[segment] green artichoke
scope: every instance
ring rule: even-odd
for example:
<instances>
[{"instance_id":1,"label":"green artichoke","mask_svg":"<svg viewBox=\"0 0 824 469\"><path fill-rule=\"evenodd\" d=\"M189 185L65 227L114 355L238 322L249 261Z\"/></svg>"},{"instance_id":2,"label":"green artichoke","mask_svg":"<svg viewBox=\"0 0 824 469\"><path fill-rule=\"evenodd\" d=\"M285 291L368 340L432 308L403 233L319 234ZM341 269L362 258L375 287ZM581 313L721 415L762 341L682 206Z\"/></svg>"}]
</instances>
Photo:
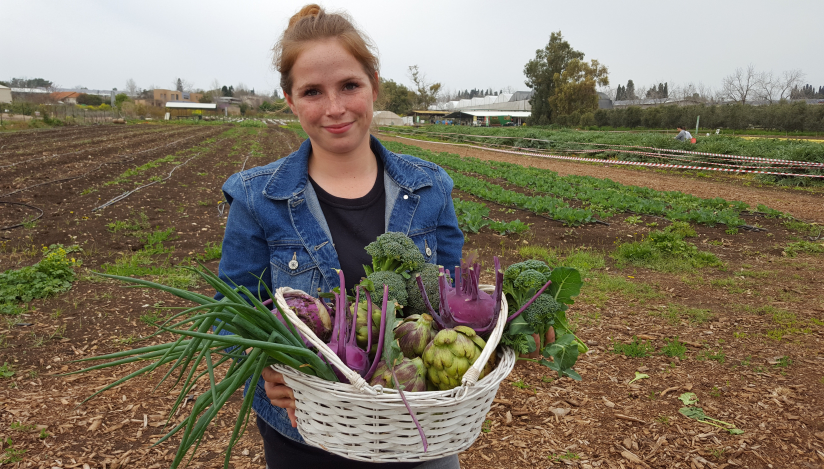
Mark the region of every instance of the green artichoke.
<instances>
[{"instance_id":1,"label":"green artichoke","mask_svg":"<svg viewBox=\"0 0 824 469\"><path fill-rule=\"evenodd\" d=\"M420 392L426 390L426 369L421 358L408 359L404 357L399 364L394 367L394 371L399 383L403 386L403 391L408 392ZM369 384L374 386L379 384L386 388L397 389L391 372L387 366L385 361L382 360L378 365L372 378Z\"/></svg>"},{"instance_id":2,"label":"green artichoke","mask_svg":"<svg viewBox=\"0 0 824 469\"><path fill-rule=\"evenodd\" d=\"M450 390L460 385L462 377L471 365L479 358L486 343L473 329L465 326L456 326L456 327L439 331L425 349L422 356L423 362L427 369L427 376L432 385L440 390ZM478 378L485 376L492 368L491 358Z\"/></svg>"},{"instance_id":3,"label":"green artichoke","mask_svg":"<svg viewBox=\"0 0 824 469\"><path fill-rule=\"evenodd\" d=\"M435 323L433 317L428 314L419 315L415 314L406 318L395 328L394 332L404 356L410 359L421 356L424 350L436 334Z\"/></svg>"}]
</instances>

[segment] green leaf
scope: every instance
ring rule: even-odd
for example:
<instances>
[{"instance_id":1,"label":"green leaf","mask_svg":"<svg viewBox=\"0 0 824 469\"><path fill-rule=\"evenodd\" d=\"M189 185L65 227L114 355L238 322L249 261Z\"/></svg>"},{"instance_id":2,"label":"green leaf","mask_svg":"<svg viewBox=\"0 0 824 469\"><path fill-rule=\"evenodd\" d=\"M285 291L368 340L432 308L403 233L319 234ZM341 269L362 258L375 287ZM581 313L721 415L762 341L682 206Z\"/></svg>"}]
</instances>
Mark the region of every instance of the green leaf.
<instances>
[{"instance_id":1,"label":"green leaf","mask_svg":"<svg viewBox=\"0 0 824 469\"><path fill-rule=\"evenodd\" d=\"M507 328L507 332L512 335L521 334L533 334L537 332L525 321L523 313L508 323Z\"/></svg>"},{"instance_id":2,"label":"green leaf","mask_svg":"<svg viewBox=\"0 0 824 469\"><path fill-rule=\"evenodd\" d=\"M390 305L386 314L386 326L382 356L381 358L388 364L393 364L392 366L399 364L403 357L399 342L395 337L394 330L396 326L401 320L396 317L396 309Z\"/></svg>"},{"instance_id":3,"label":"green leaf","mask_svg":"<svg viewBox=\"0 0 824 469\"><path fill-rule=\"evenodd\" d=\"M632 384L634 382L638 380L643 379L649 378L649 375L641 373L637 371L635 373L635 378L631 380L628 384Z\"/></svg>"},{"instance_id":4,"label":"green leaf","mask_svg":"<svg viewBox=\"0 0 824 469\"><path fill-rule=\"evenodd\" d=\"M691 392L687 392L685 393L684 393L679 396L679 400L681 400L684 405L691 405L697 403L699 400L696 394Z\"/></svg>"},{"instance_id":5,"label":"green leaf","mask_svg":"<svg viewBox=\"0 0 824 469\"><path fill-rule=\"evenodd\" d=\"M548 289L549 294L551 295L560 303L571 305L575 302L571 298L578 295L583 284L580 274L577 269L566 267L557 267L550 273L550 279L552 282Z\"/></svg>"},{"instance_id":6,"label":"green leaf","mask_svg":"<svg viewBox=\"0 0 824 469\"><path fill-rule=\"evenodd\" d=\"M733 428L728 430L730 434L737 435L746 433L742 430L737 428Z\"/></svg>"},{"instance_id":7,"label":"green leaf","mask_svg":"<svg viewBox=\"0 0 824 469\"><path fill-rule=\"evenodd\" d=\"M679 409L679 413L689 418L701 421L705 420L707 417L702 408L698 407L684 407Z\"/></svg>"}]
</instances>

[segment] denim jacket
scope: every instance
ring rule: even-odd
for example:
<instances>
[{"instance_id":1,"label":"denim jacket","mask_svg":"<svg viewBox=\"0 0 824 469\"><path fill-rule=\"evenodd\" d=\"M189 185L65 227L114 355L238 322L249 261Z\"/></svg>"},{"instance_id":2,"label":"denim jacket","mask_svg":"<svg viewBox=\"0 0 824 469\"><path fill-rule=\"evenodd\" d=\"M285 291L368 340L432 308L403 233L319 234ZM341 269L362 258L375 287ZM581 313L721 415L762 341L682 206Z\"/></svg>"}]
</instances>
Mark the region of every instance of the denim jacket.
<instances>
[{"instance_id":1,"label":"denim jacket","mask_svg":"<svg viewBox=\"0 0 824 469\"><path fill-rule=\"evenodd\" d=\"M319 288L326 292L340 284L336 271L340 266L331 235L312 185L308 183L308 160L311 153L311 142L307 139L296 152L273 163L234 174L224 184L223 191L230 208L222 248L219 275L223 280L246 286L252 292L258 292L258 275L273 292L276 287L287 286L315 295ZM385 149L376 138L371 137L371 150L384 162L385 210L385 230L405 233L413 240L429 262L452 268L460 263L464 237L458 226L451 197L453 182L443 169L432 163L407 155L399 155ZM284 409L272 406L264 392L264 383L261 378L255 392L253 408L260 417L281 434L302 443L303 439L290 422Z\"/></svg>"}]
</instances>

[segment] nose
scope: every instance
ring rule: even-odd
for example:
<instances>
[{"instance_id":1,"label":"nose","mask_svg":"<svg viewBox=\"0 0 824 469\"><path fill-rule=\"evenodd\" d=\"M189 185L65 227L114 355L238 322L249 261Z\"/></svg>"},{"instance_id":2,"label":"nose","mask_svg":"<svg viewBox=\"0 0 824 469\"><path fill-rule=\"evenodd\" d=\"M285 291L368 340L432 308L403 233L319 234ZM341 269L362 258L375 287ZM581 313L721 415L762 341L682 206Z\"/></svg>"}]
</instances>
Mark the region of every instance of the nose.
<instances>
[{"instance_id":1,"label":"nose","mask_svg":"<svg viewBox=\"0 0 824 469\"><path fill-rule=\"evenodd\" d=\"M345 110L345 107L342 101L342 97L337 93L328 94L329 98L329 102L327 108L327 115L333 116L342 114Z\"/></svg>"}]
</instances>

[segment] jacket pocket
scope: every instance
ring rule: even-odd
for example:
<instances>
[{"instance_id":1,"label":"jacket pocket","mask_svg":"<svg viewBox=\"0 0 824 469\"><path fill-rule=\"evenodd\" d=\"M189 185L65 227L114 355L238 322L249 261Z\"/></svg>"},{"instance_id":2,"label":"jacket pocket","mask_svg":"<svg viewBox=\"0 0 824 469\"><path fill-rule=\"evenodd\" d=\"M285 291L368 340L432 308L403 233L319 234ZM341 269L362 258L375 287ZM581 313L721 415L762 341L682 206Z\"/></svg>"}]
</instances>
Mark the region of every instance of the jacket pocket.
<instances>
[{"instance_id":1,"label":"jacket pocket","mask_svg":"<svg viewBox=\"0 0 824 469\"><path fill-rule=\"evenodd\" d=\"M410 233L409 237L413 240L420 251L424 256L427 262L437 264L437 238L435 228L421 232L415 233ZM446 268L454 269L454 266L443 266Z\"/></svg>"},{"instance_id":2,"label":"jacket pocket","mask_svg":"<svg viewBox=\"0 0 824 469\"><path fill-rule=\"evenodd\" d=\"M273 290L277 288L286 286L303 291L311 295L316 294L320 279L320 274L317 264L298 240L280 240L269 243Z\"/></svg>"}]
</instances>

